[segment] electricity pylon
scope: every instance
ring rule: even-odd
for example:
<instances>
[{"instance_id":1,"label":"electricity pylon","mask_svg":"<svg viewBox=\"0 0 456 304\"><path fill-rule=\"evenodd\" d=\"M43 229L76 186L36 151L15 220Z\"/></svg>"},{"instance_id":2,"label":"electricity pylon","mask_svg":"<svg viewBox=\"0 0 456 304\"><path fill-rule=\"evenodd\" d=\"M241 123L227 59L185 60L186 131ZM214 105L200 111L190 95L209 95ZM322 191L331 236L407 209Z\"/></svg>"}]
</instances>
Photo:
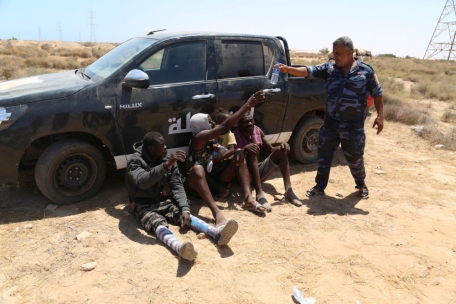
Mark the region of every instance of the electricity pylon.
<instances>
[{"instance_id":1,"label":"electricity pylon","mask_svg":"<svg viewBox=\"0 0 456 304\"><path fill-rule=\"evenodd\" d=\"M95 27L93 13L91 8L90 13L90 42L96 43Z\"/></svg>"},{"instance_id":2,"label":"electricity pylon","mask_svg":"<svg viewBox=\"0 0 456 304\"><path fill-rule=\"evenodd\" d=\"M456 47L454 46L455 42L456 32L456 7L455 0L447 0L441 15L434 31L423 59L430 59L440 54L442 55L442 59L449 60L456 60ZM436 39L440 36L439 40Z\"/></svg>"}]
</instances>

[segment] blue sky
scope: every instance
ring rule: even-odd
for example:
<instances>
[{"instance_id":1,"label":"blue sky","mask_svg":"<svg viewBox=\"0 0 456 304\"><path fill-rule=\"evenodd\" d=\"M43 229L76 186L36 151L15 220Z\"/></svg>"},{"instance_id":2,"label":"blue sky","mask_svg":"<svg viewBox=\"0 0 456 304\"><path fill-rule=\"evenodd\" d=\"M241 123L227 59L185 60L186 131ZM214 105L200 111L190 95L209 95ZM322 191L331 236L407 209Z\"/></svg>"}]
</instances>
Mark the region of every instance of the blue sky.
<instances>
[{"instance_id":1,"label":"blue sky","mask_svg":"<svg viewBox=\"0 0 456 304\"><path fill-rule=\"evenodd\" d=\"M371 51L375 54L392 53L398 56L412 56L422 58L447 0L385 0L380 1L336 0L229 0L166 0L160 1L148 0L112 0L108 1L94 0L42 0L38 1L12 0L0 0L0 40L14 37L24 40L39 40L38 28L40 27L42 40L59 40L59 21L61 25L63 41L90 41L90 10L93 10L97 42L122 42L132 37L147 34L150 30L166 29L170 31L206 31L257 34L286 37L291 49L308 50L318 50L325 47L331 48L334 39L346 35L352 38L355 44ZM447 20L456 21L455 16Z\"/></svg>"}]
</instances>

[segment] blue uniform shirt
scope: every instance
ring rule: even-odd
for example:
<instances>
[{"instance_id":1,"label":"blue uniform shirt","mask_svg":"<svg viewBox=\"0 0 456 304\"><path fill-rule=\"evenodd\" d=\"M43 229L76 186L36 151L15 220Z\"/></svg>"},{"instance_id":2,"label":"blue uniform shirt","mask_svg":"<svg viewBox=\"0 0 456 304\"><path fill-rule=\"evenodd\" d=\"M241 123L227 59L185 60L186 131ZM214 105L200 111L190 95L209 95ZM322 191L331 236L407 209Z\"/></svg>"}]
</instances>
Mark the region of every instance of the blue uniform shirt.
<instances>
[{"instance_id":1,"label":"blue uniform shirt","mask_svg":"<svg viewBox=\"0 0 456 304\"><path fill-rule=\"evenodd\" d=\"M366 99L368 91L372 97L383 95L383 92L373 68L366 63L356 60L356 64L352 67L346 76L343 70L333 62L329 62L316 66L310 66L306 67L308 71L310 79L315 78L325 79L326 83L327 96L326 101L326 115L333 119L343 121L350 120L363 121L366 107Z\"/></svg>"}]
</instances>

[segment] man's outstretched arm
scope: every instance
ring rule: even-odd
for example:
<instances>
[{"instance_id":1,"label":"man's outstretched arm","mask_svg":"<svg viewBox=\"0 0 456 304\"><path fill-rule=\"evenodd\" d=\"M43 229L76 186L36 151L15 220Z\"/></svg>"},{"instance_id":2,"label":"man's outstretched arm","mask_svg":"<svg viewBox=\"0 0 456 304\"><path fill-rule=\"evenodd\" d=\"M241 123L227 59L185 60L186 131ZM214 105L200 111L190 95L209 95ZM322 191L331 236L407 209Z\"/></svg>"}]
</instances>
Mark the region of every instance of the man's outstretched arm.
<instances>
[{"instance_id":1,"label":"man's outstretched arm","mask_svg":"<svg viewBox=\"0 0 456 304\"><path fill-rule=\"evenodd\" d=\"M308 69L305 67L293 67L287 66L283 64L280 64L279 67L281 73L288 73L294 76L304 77L308 77L309 76Z\"/></svg>"}]
</instances>

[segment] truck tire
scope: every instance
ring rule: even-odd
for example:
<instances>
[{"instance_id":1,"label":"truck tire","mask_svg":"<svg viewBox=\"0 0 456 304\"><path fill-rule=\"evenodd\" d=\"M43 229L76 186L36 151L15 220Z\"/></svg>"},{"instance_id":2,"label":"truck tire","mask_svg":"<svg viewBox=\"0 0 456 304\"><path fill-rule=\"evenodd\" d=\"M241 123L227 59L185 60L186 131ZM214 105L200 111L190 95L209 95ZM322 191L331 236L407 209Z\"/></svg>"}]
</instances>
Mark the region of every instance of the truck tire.
<instances>
[{"instance_id":1,"label":"truck tire","mask_svg":"<svg viewBox=\"0 0 456 304\"><path fill-rule=\"evenodd\" d=\"M301 163L314 163L318 160L317 149L317 145L320 129L323 123L323 119L316 117L306 117L302 118L296 127L290 139L290 156L297 161Z\"/></svg>"},{"instance_id":2,"label":"truck tire","mask_svg":"<svg viewBox=\"0 0 456 304\"><path fill-rule=\"evenodd\" d=\"M77 139L64 139L53 144L44 151L39 158L35 168L35 177L36 183L42 194L55 203L61 205L72 204L91 197L99 190L104 181L106 170L106 163L101 153L98 149L84 141Z\"/></svg>"}]
</instances>

